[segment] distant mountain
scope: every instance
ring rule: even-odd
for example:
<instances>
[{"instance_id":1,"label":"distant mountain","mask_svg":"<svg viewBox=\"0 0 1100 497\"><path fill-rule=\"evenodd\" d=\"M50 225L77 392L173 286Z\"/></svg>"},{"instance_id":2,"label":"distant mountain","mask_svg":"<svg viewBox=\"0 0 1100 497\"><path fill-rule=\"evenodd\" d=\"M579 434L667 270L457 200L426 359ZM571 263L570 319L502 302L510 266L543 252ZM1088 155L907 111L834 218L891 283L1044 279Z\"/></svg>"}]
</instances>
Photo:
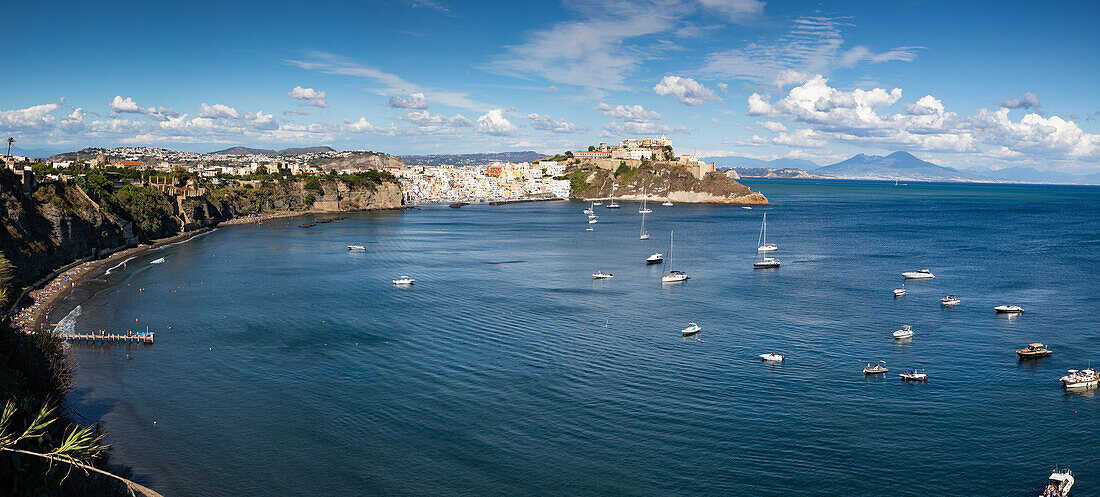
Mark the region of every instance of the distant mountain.
<instances>
[{"instance_id":1,"label":"distant mountain","mask_svg":"<svg viewBox=\"0 0 1100 497\"><path fill-rule=\"evenodd\" d=\"M518 162L530 162L546 156L533 151L481 153L473 154L442 154L420 155L404 155L399 157L409 166L437 166L442 164L461 166L478 165L495 161L520 163Z\"/></svg>"},{"instance_id":2,"label":"distant mountain","mask_svg":"<svg viewBox=\"0 0 1100 497\"><path fill-rule=\"evenodd\" d=\"M260 149L237 146L226 149L213 152L211 154L237 155L255 155L278 156L291 156L312 153L319 153L335 151L332 147L321 146L298 148L288 148L276 151L268 149Z\"/></svg>"},{"instance_id":3,"label":"distant mountain","mask_svg":"<svg viewBox=\"0 0 1100 497\"><path fill-rule=\"evenodd\" d=\"M992 178L937 165L920 159L909 153L898 151L884 157L860 154L838 163L813 169L811 173L824 174L846 179L908 180L919 181L990 181Z\"/></svg>"},{"instance_id":4,"label":"distant mountain","mask_svg":"<svg viewBox=\"0 0 1100 497\"><path fill-rule=\"evenodd\" d=\"M11 149L11 155L16 156L21 156L35 158L46 158L58 153L64 152L66 150L26 149L13 145ZM0 154L7 154L7 143L0 140Z\"/></svg>"},{"instance_id":5,"label":"distant mountain","mask_svg":"<svg viewBox=\"0 0 1100 497\"><path fill-rule=\"evenodd\" d=\"M809 170L818 168L819 165L811 161L803 159L785 158L781 158L768 161L746 157L736 156L729 156L725 157L704 157L699 159L704 162L714 162L717 167L732 167L755 168L782 169L796 169Z\"/></svg>"},{"instance_id":6,"label":"distant mountain","mask_svg":"<svg viewBox=\"0 0 1100 497\"><path fill-rule=\"evenodd\" d=\"M1046 183L1069 184L1100 184L1100 173L1088 175L1077 175L1056 171L1044 171L1027 167L1012 167L995 170L987 168L968 168L968 172L1012 181Z\"/></svg>"}]
</instances>

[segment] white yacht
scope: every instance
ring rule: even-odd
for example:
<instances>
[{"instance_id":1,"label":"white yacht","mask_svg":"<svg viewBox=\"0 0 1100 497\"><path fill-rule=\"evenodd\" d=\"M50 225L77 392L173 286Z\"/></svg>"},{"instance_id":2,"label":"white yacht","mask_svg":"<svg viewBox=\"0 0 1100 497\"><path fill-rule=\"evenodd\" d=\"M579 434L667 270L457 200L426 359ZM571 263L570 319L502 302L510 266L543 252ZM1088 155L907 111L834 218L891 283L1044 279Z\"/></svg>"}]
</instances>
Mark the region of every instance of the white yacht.
<instances>
[{"instance_id":1,"label":"white yacht","mask_svg":"<svg viewBox=\"0 0 1100 497\"><path fill-rule=\"evenodd\" d=\"M598 222L598 218L592 217L594 218L590 218L588 221L589 224L595 224Z\"/></svg>"},{"instance_id":2,"label":"white yacht","mask_svg":"<svg viewBox=\"0 0 1100 497\"><path fill-rule=\"evenodd\" d=\"M639 240L646 240L650 238L649 234L645 229L645 213L643 213L642 216Z\"/></svg>"},{"instance_id":3,"label":"white yacht","mask_svg":"<svg viewBox=\"0 0 1100 497\"><path fill-rule=\"evenodd\" d=\"M867 363L866 367L862 370L865 375L869 375L882 374L888 372L888 370L885 365L885 361L879 361L879 363L872 366L871 363Z\"/></svg>"},{"instance_id":4,"label":"white yacht","mask_svg":"<svg viewBox=\"0 0 1100 497\"><path fill-rule=\"evenodd\" d=\"M655 253L646 258L646 264L659 264L663 262L663 254L659 253Z\"/></svg>"},{"instance_id":5,"label":"white yacht","mask_svg":"<svg viewBox=\"0 0 1100 497\"><path fill-rule=\"evenodd\" d=\"M662 203L662 206L672 206L674 205L670 200L666 200L666 201Z\"/></svg>"},{"instance_id":6,"label":"white yacht","mask_svg":"<svg viewBox=\"0 0 1100 497\"><path fill-rule=\"evenodd\" d=\"M770 244L766 242L766 213L764 213L760 237L759 241L758 252L769 252L778 251L778 246L774 243Z\"/></svg>"},{"instance_id":7,"label":"white yacht","mask_svg":"<svg viewBox=\"0 0 1100 497\"><path fill-rule=\"evenodd\" d=\"M905 295L906 295L906 289L904 288L895 288L893 291L894 296L897 297L901 297Z\"/></svg>"},{"instance_id":8,"label":"white yacht","mask_svg":"<svg viewBox=\"0 0 1100 497\"><path fill-rule=\"evenodd\" d=\"M936 277L927 269L921 269L922 270L901 273L905 279L932 279Z\"/></svg>"},{"instance_id":9,"label":"white yacht","mask_svg":"<svg viewBox=\"0 0 1100 497\"><path fill-rule=\"evenodd\" d=\"M1007 313L1011 314L1014 313L1016 314L1025 312L1023 308L1017 305L1002 305L994 307L994 308L997 313Z\"/></svg>"},{"instance_id":10,"label":"white yacht","mask_svg":"<svg viewBox=\"0 0 1100 497\"><path fill-rule=\"evenodd\" d=\"M616 184L613 183L612 192L611 191L610 201L606 208L611 209L617 209L621 206L615 202L615 190Z\"/></svg>"},{"instance_id":11,"label":"white yacht","mask_svg":"<svg viewBox=\"0 0 1100 497\"><path fill-rule=\"evenodd\" d=\"M598 271L597 273L593 273L592 275L593 279L608 279L613 278L613 274L607 273L601 272L603 271Z\"/></svg>"},{"instance_id":12,"label":"white yacht","mask_svg":"<svg viewBox=\"0 0 1100 497\"><path fill-rule=\"evenodd\" d=\"M752 207L750 206L743 206L740 208L747 210L752 210Z\"/></svg>"},{"instance_id":13,"label":"white yacht","mask_svg":"<svg viewBox=\"0 0 1100 497\"><path fill-rule=\"evenodd\" d=\"M685 272L672 270L672 264L670 261L670 272L661 278L662 282L665 283L681 282L690 278ZM672 260L673 238L674 232L670 232L670 238L669 259Z\"/></svg>"},{"instance_id":14,"label":"white yacht","mask_svg":"<svg viewBox=\"0 0 1100 497\"><path fill-rule=\"evenodd\" d=\"M642 207L638 212L644 216L644 214L652 213L652 210L647 207L647 197L645 188L643 186L643 194Z\"/></svg>"},{"instance_id":15,"label":"white yacht","mask_svg":"<svg viewBox=\"0 0 1100 497\"><path fill-rule=\"evenodd\" d=\"M1068 370L1068 374L1060 379L1066 389L1090 389L1097 388L1099 382L1097 372L1090 368L1082 370Z\"/></svg>"},{"instance_id":16,"label":"white yacht","mask_svg":"<svg viewBox=\"0 0 1100 497\"><path fill-rule=\"evenodd\" d=\"M770 362L781 362L784 360L784 356L773 352L772 353L762 354L758 355L763 361Z\"/></svg>"},{"instance_id":17,"label":"white yacht","mask_svg":"<svg viewBox=\"0 0 1100 497\"><path fill-rule=\"evenodd\" d=\"M349 251L364 251L365 247L361 245L349 245L347 247Z\"/></svg>"},{"instance_id":18,"label":"white yacht","mask_svg":"<svg viewBox=\"0 0 1100 497\"><path fill-rule=\"evenodd\" d=\"M928 378L927 374L922 370L909 369L904 371L899 375L903 381L926 381Z\"/></svg>"},{"instance_id":19,"label":"white yacht","mask_svg":"<svg viewBox=\"0 0 1100 497\"><path fill-rule=\"evenodd\" d=\"M583 213L590 215L592 215L594 214L594 210L593 209L594 203L592 203L589 208L583 210Z\"/></svg>"},{"instance_id":20,"label":"white yacht","mask_svg":"<svg viewBox=\"0 0 1100 497\"><path fill-rule=\"evenodd\" d=\"M404 275L399 278L392 281L393 285L411 285L415 283L415 280L407 276Z\"/></svg>"},{"instance_id":21,"label":"white yacht","mask_svg":"<svg viewBox=\"0 0 1100 497\"><path fill-rule=\"evenodd\" d=\"M959 305L961 301L957 295L951 295L948 296L941 299L941 304L944 306L954 306Z\"/></svg>"},{"instance_id":22,"label":"white yacht","mask_svg":"<svg viewBox=\"0 0 1100 497\"><path fill-rule=\"evenodd\" d=\"M898 330L893 333L893 337L896 339L910 338L914 336L914 333L912 329L911 325L904 325Z\"/></svg>"},{"instance_id":23,"label":"white yacht","mask_svg":"<svg viewBox=\"0 0 1100 497\"><path fill-rule=\"evenodd\" d=\"M1072 472L1068 470L1058 470L1056 467L1048 478L1048 483L1040 497L1064 497L1068 495L1075 482Z\"/></svg>"},{"instance_id":24,"label":"white yacht","mask_svg":"<svg viewBox=\"0 0 1100 497\"><path fill-rule=\"evenodd\" d=\"M694 334L699 332L701 328L695 323L691 321L687 327L682 330L682 335L689 335Z\"/></svg>"},{"instance_id":25,"label":"white yacht","mask_svg":"<svg viewBox=\"0 0 1100 497\"><path fill-rule=\"evenodd\" d=\"M753 267L758 269L763 268L777 268L781 266L780 261L775 258L764 257L761 261L757 261L753 263Z\"/></svg>"}]
</instances>

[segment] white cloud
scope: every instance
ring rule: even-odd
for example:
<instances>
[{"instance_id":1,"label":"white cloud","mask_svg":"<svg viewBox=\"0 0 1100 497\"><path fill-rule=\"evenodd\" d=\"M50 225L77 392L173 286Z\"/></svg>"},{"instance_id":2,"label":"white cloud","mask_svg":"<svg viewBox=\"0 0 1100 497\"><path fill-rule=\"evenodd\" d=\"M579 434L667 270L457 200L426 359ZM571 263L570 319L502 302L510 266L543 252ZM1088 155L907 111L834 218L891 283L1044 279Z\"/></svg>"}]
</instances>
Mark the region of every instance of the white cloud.
<instances>
[{"instance_id":1,"label":"white cloud","mask_svg":"<svg viewBox=\"0 0 1100 497\"><path fill-rule=\"evenodd\" d=\"M318 91L312 88L304 88L300 86L296 86L285 94L291 98L305 101L306 102L300 105L311 106L322 108L328 107L326 100L326 92L322 91Z\"/></svg>"},{"instance_id":2,"label":"white cloud","mask_svg":"<svg viewBox=\"0 0 1100 497\"><path fill-rule=\"evenodd\" d=\"M734 22L741 22L749 18L762 14L764 9L765 3L757 0L699 0L699 3L706 9L725 16L730 20Z\"/></svg>"},{"instance_id":3,"label":"white cloud","mask_svg":"<svg viewBox=\"0 0 1100 497\"><path fill-rule=\"evenodd\" d=\"M536 113L532 113L527 116L533 129L551 132L560 134L579 133L585 132L588 130L586 127L577 125L563 120L555 120L549 115L545 115Z\"/></svg>"},{"instance_id":4,"label":"white cloud","mask_svg":"<svg viewBox=\"0 0 1100 497\"><path fill-rule=\"evenodd\" d=\"M61 106L60 104L55 103L53 104L43 104L20 109L5 111L0 111L0 127L11 129L28 129L45 128L53 125L56 119L50 114Z\"/></svg>"},{"instance_id":5,"label":"white cloud","mask_svg":"<svg viewBox=\"0 0 1100 497\"><path fill-rule=\"evenodd\" d=\"M719 83L716 85L718 89L724 93L728 93L728 88L729 88L727 83Z\"/></svg>"},{"instance_id":6,"label":"white cloud","mask_svg":"<svg viewBox=\"0 0 1100 497\"><path fill-rule=\"evenodd\" d=\"M424 133L439 135L456 135L460 133L462 128L468 128L473 126L473 121L460 114L456 114L453 116L447 116L440 114L433 114L428 111L422 111L418 112L413 112L394 118L396 119L410 122L416 125L418 130Z\"/></svg>"},{"instance_id":7,"label":"white cloud","mask_svg":"<svg viewBox=\"0 0 1100 497\"><path fill-rule=\"evenodd\" d=\"M827 144L826 140L820 138L820 134L811 129L799 129L790 134L786 133L781 133L776 137L772 139L772 143L795 147L805 147L818 148L823 147Z\"/></svg>"},{"instance_id":8,"label":"white cloud","mask_svg":"<svg viewBox=\"0 0 1100 497\"><path fill-rule=\"evenodd\" d=\"M897 47L877 53L861 45L844 51L844 39L842 28L850 25L847 18L813 17L804 17L795 20L786 34L771 42L753 42L741 48L711 53L705 57L705 63L700 72L706 75L733 77L761 85L773 84L778 87L804 82L800 77L810 74L823 74L835 67L850 67L862 63L874 64L890 61L913 61L921 47Z\"/></svg>"},{"instance_id":9,"label":"white cloud","mask_svg":"<svg viewBox=\"0 0 1100 497\"><path fill-rule=\"evenodd\" d=\"M172 109L160 106L153 106L146 108L140 106L130 97L123 98L116 95L109 105L112 110L118 113L125 113L142 114L159 121L165 121L171 118L178 117L180 114Z\"/></svg>"},{"instance_id":10,"label":"white cloud","mask_svg":"<svg viewBox=\"0 0 1100 497\"><path fill-rule=\"evenodd\" d=\"M206 103L200 103L198 115L201 117L210 118L228 118L239 119L241 115L236 109L219 103L213 105L209 105Z\"/></svg>"},{"instance_id":11,"label":"white cloud","mask_svg":"<svg viewBox=\"0 0 1100 497\"><path fill-rule=\"evenodd\" d=\"M478 118L476 125L477 131L484 134L496 136L503 136L516 134L517 128L503 116L503 109L498 108L492 110Z\"/></svg>"},{"instance_id":12,"label":"white cloud","mask_svg":"<svg viewBox=\"0 0 1100 497\"><path fill-rule=\"evenodd\" d=\"M774 121L757 121L757 124L763 128L774 133L782 132L786 132L787 128L782 123Z\"/></svg>"},{"instance_id":13,"label":"white cloud","mask_svg":"<svg viewBox=\"0 0 1100 497\"><path fill-rule=\"evenodd\" d=\"M664 77L653 89L658 95L665 96L671 95L678 101L684 105L693 106L702 105L709 101L722 101L714 92L693 79L669 75Z\"/></svg>"},{"instance_id":14,"label":"white cloud","mask_svg":"<svg viewBox=\"0 0 1100 497\"><path fill-rule=\"evenodd\" d=\"M682 125L671 126L663 124L650 122L635 122L628 121L620 123L614 122L603 126L603 132L600 136L609 137L621 137L626 134L635 135L656 135L678 133L688 133L687 128Z\"/></svg>"},{"instance_id":15,"label":"white cloud","mask_svg":"<svg viewBox=\"0 0 1100 497\"><path fill-rule=\"evenodd\" d=\"M645 110L641 105L626 106L618 105L613 107L606 103L602 102L592 109L597 110L606 116L632 122L643 122L662 119L662 116L658 112Z\"/></svg>"},{"instance_id":16,"label":"white cloud","mask_svg":"<svg viewBox=\"0 0 1100 497\"><path fill-rule=\"evenodd\" d=\"M775 77L774 85L778 90L793 84L801 84L807 81L813 77L813 75L808 73L798 71L790 69L786 69L779 72Z\"/></svg>"},{"instance_id":17,"label":"white cloud","mask_svg":"<svg viewBox=\"0 0 1100 497\"><path fill-rule=\"evenodd\" d=\"M372 134L379 135L393 135L396 131L394 127L379 127L367 121L363 116L357 122L347 122L344 127L346 131L354 133Z\"/></svg>"},{"instance_id":18,"label":"white cloud","mask_svg":"<svg viewBox=\"0 0 1100 497\"><path fill-rule=\"evenodd\" d=\"M392 108L413 109L424 109L428 108L428 103L423 93L412 93L407 98L403 98L396 96L391 97L384 105Z\"/></svg>"},{"instance_id":19,"label":"white cloud","mask_svg":"<svg viewBox=\"0 0 1100 497\"><path fill-rule=\"evenodd\" d=\"M311 115L308 111L293 109L292 109L282 111L283 115L291 115L304 116Z\"/></svg>"},{"instance_id":20,"label":"white cloud","mask_svg":"<svg viewBox=\"0 0 1100 497\"><path fill-rule=\"evenodd\" d=\"M904 107L908 115L942 115L945 109L941 101L935 98L931 95L926 95L920 99L914 104L907 104Z\"/></svg>"},{"instance_id":21,"label":"white cloud","mask_svg":"<svg viewBox=\"0 0 1100 497\"><path fill-rule=\"evenodd\" d=\"M1033 109L1039 112L1042 106L1036 94L1030 92L1026 92L1018 97L1009 98L999 101L995 101L995 104L1001 107L1011 109Z\"/></svg>"}]
</instances>

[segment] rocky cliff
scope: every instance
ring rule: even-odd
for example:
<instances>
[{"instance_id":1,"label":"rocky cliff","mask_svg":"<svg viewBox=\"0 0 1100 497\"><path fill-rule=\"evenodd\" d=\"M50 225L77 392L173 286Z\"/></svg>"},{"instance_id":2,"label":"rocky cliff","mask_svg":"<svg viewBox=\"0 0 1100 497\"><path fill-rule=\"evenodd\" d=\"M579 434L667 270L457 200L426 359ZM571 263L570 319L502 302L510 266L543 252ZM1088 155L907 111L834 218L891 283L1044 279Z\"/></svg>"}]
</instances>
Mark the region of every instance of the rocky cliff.
<instances>
[{"instance_id":1,"label":"rocky cliff","mask_svg":"<svg viewBox=\"0 0 1100 497\"><path fill-rule=\"evenodd\" d=\"M587 162L582 162L569 167L566 172L572 186L571 197L575 199L598 198L608 197L614 183L616 199L641 201L643 193L651 200L657 199L683 203L702 203L752 205L768 205L767 198L719 172L713 172L701 179L695 178L685 167L669 162L649 162L636 167L621 167L614 171L599 168Z\"/></svg>"},{"instance_id":2,"label":"rocky cliff","mask_svg":"<svg viewBox=\"0 0 1100 497\"><path fill-rule=\"evenodd\" d=\"M309 161L311 165L315 165L327 171L334 170L378 170L387 167L404 167L405 163L401 158L383 153L366 151L364 152L353 152L349 157L329 158L320 158Z\"/></svg>"}]
</instances>

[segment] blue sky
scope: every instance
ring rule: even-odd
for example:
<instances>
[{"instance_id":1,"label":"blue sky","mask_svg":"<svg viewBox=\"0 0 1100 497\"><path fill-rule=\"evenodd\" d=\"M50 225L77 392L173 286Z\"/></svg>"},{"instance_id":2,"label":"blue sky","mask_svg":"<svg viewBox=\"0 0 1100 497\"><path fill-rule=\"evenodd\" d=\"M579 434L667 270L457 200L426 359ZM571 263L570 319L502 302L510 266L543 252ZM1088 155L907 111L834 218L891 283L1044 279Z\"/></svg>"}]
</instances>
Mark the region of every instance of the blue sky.
<instances>
[{"instance_id":1,"label":"blue sky","mask_svg":"<svg viewBox=\"0 0 1100 497\"><path fill-rule=\"evenodd\" d=\"M528 2L461 2L450 0L249 3L223 0L216 2L112 2L108 8L83 2L24 2L6 7L5 91L0 96L0 134L13 136L24 149L61 151L91 146L146 145L205 152L234 145L272 148L326 144L341 149L369 149L398 154L533 150L552 152L629 137L668 135L683 154L806 158L824 165L860 152L880 154L902 149L938 163L959 167L1032 167L1078 173L1100 172L1100 33L1100 7L1094 2L1035 3L905 2L769 2L753 0L680 0Z\"/></svg>"}]
</instances>

